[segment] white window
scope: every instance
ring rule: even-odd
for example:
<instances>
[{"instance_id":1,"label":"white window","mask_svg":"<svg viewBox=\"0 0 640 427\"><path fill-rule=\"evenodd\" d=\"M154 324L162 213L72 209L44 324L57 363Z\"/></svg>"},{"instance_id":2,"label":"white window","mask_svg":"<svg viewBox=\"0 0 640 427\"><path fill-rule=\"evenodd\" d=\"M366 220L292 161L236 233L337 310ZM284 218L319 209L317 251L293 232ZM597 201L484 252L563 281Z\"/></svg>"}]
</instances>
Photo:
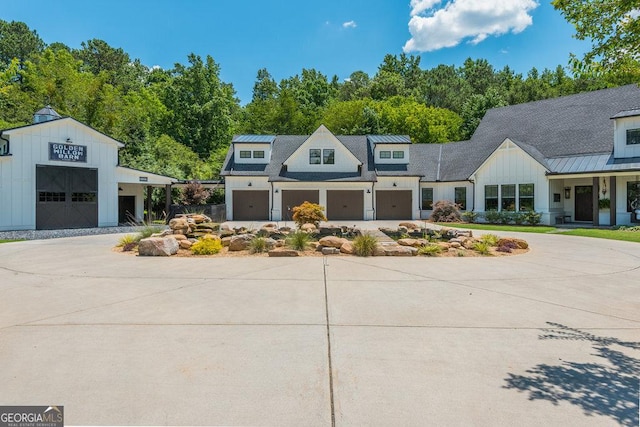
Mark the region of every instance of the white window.
<instances>
[{"instance_id":1,"label":"white window","mask_svg":"<svg viewBox=\"0 0 640 427\"><path fill-rule=\"evenodd\" d=\"M265 157L265 152L263 150L259 150L257 151L253 151L253 158L261 158L261 159Z\"/></svg>"},{"instance_id":2,"label":"white window","mask_svg":"<svg viewBox=\"0 0 640 427\"><path fill-rule=\"evenodd\" d=\"M393 158L396 159L404 159L404 151L393 151Z\"/></svg>"},{"instance_id":3,"label":"white window","mask_svg":"<svg viewBox=\"0 0 640 427\"><path fill-rule=\"evenodd\" d=\"M380 157L380 159L390 159L391 157L391 151L386 150L384 151L380 151L379 155Z\"/></svg>"},{"instance_id":4,"label":"white window","mask_svg":"<svg viewBox=\"0 0 640 427\"><path fill-rule=\"evenodd\" d=\"M246 159L247 158L251 158L251 151L247 150L241 150L240 153L240 158Z\"/></svg>"}]
</instances>

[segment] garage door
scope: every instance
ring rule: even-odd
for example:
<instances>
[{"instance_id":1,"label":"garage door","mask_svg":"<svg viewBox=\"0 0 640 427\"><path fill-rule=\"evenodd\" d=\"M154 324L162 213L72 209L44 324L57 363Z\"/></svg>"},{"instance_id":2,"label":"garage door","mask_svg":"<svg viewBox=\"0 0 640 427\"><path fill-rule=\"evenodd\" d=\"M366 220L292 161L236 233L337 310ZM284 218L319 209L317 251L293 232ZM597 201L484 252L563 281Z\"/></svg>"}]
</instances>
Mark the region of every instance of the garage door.
<instances>
[{"instance_id":1,"label":"garage door","mask_svg":"<svg viewBox=\"0 0 640 427\"><path fill-rule=\"evenodd\" d=\"M364 220L364 194L363 190L329 190L327 193L327 218L332 221L339 220Z\"/></svg>"},{"instance_id":2,"label":"garage door","mask_svg":"<svg viewBox=\"0 0 640 427\"><path fill-rule=\"evenodd\" d=\"M380 191L376 191L376 219L381 220L408 220L412 218L412 191Z\"/></svg>"},{"instance_id":3,"label":"garage door","mask_svg":"<svg viewBox=\"0 0 640 427\"><path fill-rule=\"evenodd\" d=\"M306 201L313 203L319 203L319 190L282 190L282 219L288 221L292 220L292 214L293 216L292 208L301 204Z\"/></svg>"},{"instance_id":4,"label":"garage door","mask_svg":"<svg viewBox=\"0 0 640 427\"><path fill-rule=\"evenodd\" d=\"M36 229L92 228L98 226L98 169L49 166L36 165Z\"/></svg>"},{"instance_id":5,"label":"garage door","mask_svg":"<svg viewBox=\"0 0 640 427\"><path fill-rule=\"evenodd\" d=\"M269 191L233 190L233 220L239 221L256 220L269 220Z\"/></svg>"}]
</instances>

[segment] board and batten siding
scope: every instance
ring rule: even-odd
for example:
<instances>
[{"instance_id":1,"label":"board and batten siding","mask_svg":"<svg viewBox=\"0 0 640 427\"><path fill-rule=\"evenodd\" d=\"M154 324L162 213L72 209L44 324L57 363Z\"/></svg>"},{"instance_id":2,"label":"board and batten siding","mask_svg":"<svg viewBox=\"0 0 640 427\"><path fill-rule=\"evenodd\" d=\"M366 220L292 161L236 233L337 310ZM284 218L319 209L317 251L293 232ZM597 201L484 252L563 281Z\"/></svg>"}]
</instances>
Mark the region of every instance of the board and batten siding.
<instances>
[{"instance_id":1,"label":"board and batten siding","mask_svg":"<svg viewBox=\"0 0 640 427\"><path fill-rule=\"evenodd\" d=\"M433 200L434 204L439 201L443 201L444 200L454 202L455 200L455 189L459 187L464 187L466 190L466 211L474 210L473 187L473 183L466 181L454 181L450 182L424 182L420 183L420 190L418 194L418 203L420 210L422 206L422 188L433 188ZM421 210L420 217L423 219L428 219L432 212L432 210Z\"/></svg>"},{"instance_id":2,"label":"board and batten siding","mask_svg":"<svg viewBox=\"0 0 640 427\"><path fill-rule=\"evenodd\" d=\"M640 119L639 115L634 117L622 118L614 120L614 158L627 158L640 157L640 144L627 145L627 130L636 129L640 129Z\"/></svg>"},{"instance_id":3,"label":"board and batten siding","mask_svg":"<svg viewBox=\"0 0 640 427\"><path fill-rule=\"evenodd\" d=\"M118 151L119 143L93 130L70 118L65 118L30 126L5 131L4 136L8 135L11 142L11 156L0 157L0 200L4 209L0 209L0 229L9 230L34 229L36 221L36 165L90 168L98 169L98 226L118 225L118 185L115 173L115 167L118 162ZM67 138L75 145L83 145L87 147L87 162L74 162L49 160L49 143L57 143L66 144Z\"/></svg>"},{"instance_id":4,"label":"board and batten siding","mask_svg":"<svg viewBox=\"0 0 640 427\"><path fill-rule=\"evenodd\" d=\"M535 211L543 213L542 222L549 223L549 182L545 174L547 171L545 167L514 143L507 139L502 143L473 175L476 187L474 204L476 211L483 212L485 208L485 185L498 185L499 191L501 185L516 184L516 193L518 190L517 184L534 184L534 202Z\"/></svg>"}]
</instances>

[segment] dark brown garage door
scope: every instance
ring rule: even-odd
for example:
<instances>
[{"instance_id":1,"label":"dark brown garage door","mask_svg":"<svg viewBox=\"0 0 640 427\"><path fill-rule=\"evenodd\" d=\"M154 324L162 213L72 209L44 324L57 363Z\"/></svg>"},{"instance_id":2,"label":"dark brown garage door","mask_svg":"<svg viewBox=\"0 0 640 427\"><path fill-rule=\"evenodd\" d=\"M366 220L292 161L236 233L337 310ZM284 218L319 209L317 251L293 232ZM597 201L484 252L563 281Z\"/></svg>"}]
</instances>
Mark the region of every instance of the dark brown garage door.
<instances>
[{"instance_id":1,"label":"dark brown garage door","mask_svg":"<svg viewBox=\"0 0 640 427\"><path fill-rule=\"evenodd\" d=\"M261 191L233 190L233 220L239 221L256 220L269 220L269 191Z\"/></svg>"},{"instance_id":2,"label":"dark brown garage door","mask_svg":"<svg viewBox=\"0 0 640 427\"><path fill-rule=\"evenodd\" d=\"M412 191L376 191L376 219L381 220L408 220L412 218Z\"/></svg>"},{"instance_id":3,"label":"dark brown garage door","mask_svg":"<svg viewBox=\"0 0 640 427\"><path fill-rule=\"evenodd\" d=\"M49 166L36 165L36 229L92 228L98 226L98 169Z\"/></svg>"},{"instance_id":4,"label":"dark brown garage door","mask_svg":"<svg viewBox=\"0 0 640 427\"><path fill-rule=\"evenodd\" d=\"M327 193L327 218L332 221L339 220L364 220L364 194L363 190L329 190Z\"/></svg>"},{"instance_id":5,"label":"dark brown garage door","mask_svg":"<svg viewBox=\"0 0 640 427\"><path fill-rule=\"evenodd\" d=\"M282 190L282 219L284 220L291 221L293 213L292 208L301 204L306 201L313 203L319 203L319 190Z\"/></svg>"}]
</instances>

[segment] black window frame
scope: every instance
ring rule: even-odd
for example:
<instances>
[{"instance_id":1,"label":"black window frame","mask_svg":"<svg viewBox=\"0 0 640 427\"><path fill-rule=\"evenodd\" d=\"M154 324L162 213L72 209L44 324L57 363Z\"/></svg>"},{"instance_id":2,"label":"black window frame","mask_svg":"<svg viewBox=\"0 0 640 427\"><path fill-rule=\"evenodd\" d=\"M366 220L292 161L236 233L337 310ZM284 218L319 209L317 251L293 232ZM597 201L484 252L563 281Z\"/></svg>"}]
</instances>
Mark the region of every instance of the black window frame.
<instances>
[{"instance_id":1,"label":"black window frame","mask_svg":"<svg viewBox=\"0 0 640 427\"><path fill-rule=\"evenodd\" d=\"M253 158L257 158L264 159L265 157L265 151L263 150L254 150L253 153Z\"/></svg>"},{"instance_id":2,"label":"black window frame","mask_svg":"<svg viewBox=\"0 0 640 427\"><path fill-rule=\"evenodd\" d=\"M518 185L518 209L522 212L535 211L535 183L522 183ZM527 194L523 195L523 188L529 187L527 186L531 186L531 195ZM527 204L526 202L530 200L530 208L523 208L523 200Z\"/></svg>"},{"instance_id":3,"label":"black window frame","mask_svg":"<svg viewBox=\"0 0 640 427\"><path fill-rule=\"evenodd\" d=\"M251 150L240 150L239 153L240 158L243 159L250 159L252 155Z\"/></svg>"},{"instance_id":4,"label":"black window frame","mask_svg":"<svg viewBox=\"0 0 640 427\"><path fill-rule=\"evenodd\" d=\"M455 187L454 190L454 203L459 206L460 211L461 210L466 210L467 198L467 188L465 187ZM463 193L463 197L459 197L459 192Z\"/></svg>"},{"instance_id":5,"label":"black window frame","mask_svg":"<svg viewBox=\"0 0 640 427\"><path fill-rule=\"evenodd\" d=\"M640 145L640 128L636 128L632 129L627 129L626 132L626 145Z\"/></svg>"},{"instance_id":6,"label":"black window frame","mask_svg":"<svg viewBox=\"0 0 640 427\"><path fill-rule=\"evenodd\" d=\"M633 212L633 208L631 206L632 201L637 198L640 204L640 181L628 181L627 184L627 203L626 201L627 207L627 212Z\"/></svg>"},{"instance_id":7,"label":"black window frame","mask_svg":"<svg viewBox=\"0 0 640 427\"><path fill-rule=\"evenodd\" d=\"M401 150L394 150L392 153L392 158L395 159L404 159L405 157L405 152Z\"/></svg>"},{"instance_id":8,"label":"black window frame","mask_svg":"<svg viewBox=\"0 0 640 427\"><path fill-rule=\"evenodd\" d=\"M322 152L322 160L323 164L331 164L331 165L335 164L335 149L323 149Z\"/></svg>"},{"instance_id":9,"label":"black window frame","mask_svg":"<svg viewBox=\"0 0 640 427\"><path fill-rule=\"evenodd\" d=\"M432 187L423 187L421 193L421 209L424 210L433 210L433 202L434 188ZM430 197L428 197L428 193L430 193Z\"/></svg>"},{"instance_id":10,"label":"black window frame","mask_svg":"<svg viewBox=\"0 0 640 427\"><path fill-rule=\"evenodd\" d=\"M485 185L484 191L485 205L485 211L498 211L500 206L499 197L499 190L498 185ZM495 196L491 195L489 198L488 194L490 189L495 190ZM491 207L487 206L491 205Z\"/></svg>"},{"instance_id":11,"label":"black window frame","mask_svg":"<svg viewBox=\"0 0 640 427\"><path fill-rule=\"evenodd\" d=\"M379 153L379 154L380 159L390 159L392 158L392 154L391 150L381 150Z\"/></svg>"},{"instance_id":12,"label":"black window frame","mask_svg":"<svg viewBox=\"0 0 640 427\"><path fill-rule=\"evenodd\" d=\"M516 192L516 184L501 184L500 193L500 203L501 211L512 212L516 212L516 199L517 201ZM512 188L513 190L513 195L505 196L506 190L510 190Z\"/></svg>"},{"instance_id":13,"label":"black window frame","mask_svg":"<svg viewBox=\"0 0 640 427\"><path fill-rule=\"evenodd\" d=\"M322 150L320 149L309 149L309 164L312 165L318 165L322 164Z\"/></svg>"}]
</instances>

